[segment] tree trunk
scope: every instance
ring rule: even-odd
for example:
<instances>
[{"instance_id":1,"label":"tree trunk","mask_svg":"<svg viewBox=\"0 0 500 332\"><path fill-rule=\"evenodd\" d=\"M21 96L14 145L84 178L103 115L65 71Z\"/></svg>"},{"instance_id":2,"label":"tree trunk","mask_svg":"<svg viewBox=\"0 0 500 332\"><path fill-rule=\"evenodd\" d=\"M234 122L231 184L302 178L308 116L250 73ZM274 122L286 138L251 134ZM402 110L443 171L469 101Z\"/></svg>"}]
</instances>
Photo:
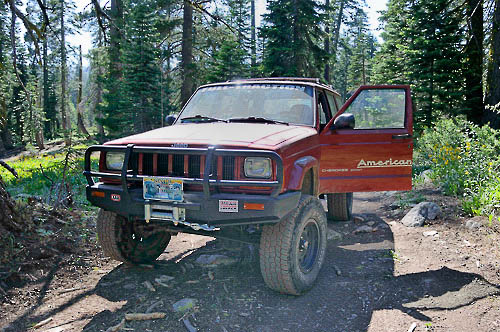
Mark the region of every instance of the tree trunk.
<instances>
[{"instance_id":1,"label":"tree trunk","mask_svg":"<svg viewBox=\"0 0 500 332\"><path fill-rule=\"evenodd\" d=\"M97 78L96 87L96 96L94 106L94 111L96 110L98 105L102 102L102 87L101 80ZM97 121L97 141L102 144L104 141L105 131L104 133L104 128L100 122L101 121ZM102 34L101 29L98 29L98 46L100 50L102 46ZM100 64L97 69L99 78L103 76L103 69ZM103 117L102 111L97 110L96 119L102 119Z\"/></svg>"},{"instance_id":2,"label":"tree trunk","mask_svg":"<svg viewBox=\"0 0 500 332\"><path fill-rule=\"evenodd\" d=\"M329 56L330 52L330 29L329 25L330 11L330 0L325 0L325 4L327 16L327 23L325 28L325 32L324 47L325 51ZM329 66L330 59L328 59L325 66L324 74L324 78L327 84L331 83L330 82L330 64Z\"/></svg>"},{"instance_id":3,"label":"tree trunk","mask_svg":"<svg viewBox=\"0 0 500 332\"><path fill-rule=\"evenodd\" d=\"M110 69L110 74L112 78L118 80L122 75L120 60L121 40L122 38L121 33L118 29L122 27L123 13L123 5L122 0L111 0L111 10L110 14L113 21L115 23L110 25L110 45L109 52L111 71Z\"/></svg>"},{"instance_id":4,"label":"tree trunk","mask_svg":"<svg viewBox=\"0 0 500 332\"><path fill-rule=\"evenodd\" d=\"M478 124L480 123L484 112L483 98L482 81L483 45L483 0L467 0L467 17L471 17L468 23L469 29L469 41L465 49L467 60L467 68L465 72L466 92L465 90L466 104L466 113L468 120Z\"/></svg>"},{"instance_id":5,"label":"tree trunk","mask_svg":"<svg viewBox=\"0 0 500 332\"><path fill-rule=\"evenodd\" d=\"M341 0L340 2L340 6L339 11L337 17L335 29L334 34L334 40L332 53L334 57L334 60L336 60L335 57L338 49L338 45L340 33L340 31L342 23L343 14L345 3L346 0Z\"/></svg>"},{"instance_id":6,"label":"tree trunk","mask_svg":"<svg viewBox=\"0 0 500 332\"><path fill-rule=\"evenodd\" d=\"M61 48L60 52L61 60L61 120L64 133L64 138L66 146L70 146L71 142L69 130L70 130L69 121L66 111L66 82L67 64L66 53L65 40L64 5L64 0L60 0L61 9L60 16L60 34Z\"/></svg>"},{"instance_id":7,"label":"tree trunk","mask_svg":"<svg viewBox=\"0 0 500 332\"><path fill-rule=\"evenodd\" d=\"M495 5L492 22L491 43L491 58L488 70L488 87L486 99L488 106L483 118L483 123L489 123L492 128L500 129L500 0L495 0Z\"/></svg>"},{"instance_id":8,"label":"tree trunk","mask_svg":"<svg viewBox=\"0 0 500 332\"><path fill-rule=\"evenodd\" d=\"M90 137L89 133L84 125L83 116L84 103L82 100L83 73L82 53L81 46L80 44L79 49L79 70L78 81L79 87L78 85L77 106L77 124L79 132L84 134L87 138L88 140Z\"/></svg>"},{"instance_id":9,"label":"tree trunk","mask_svg":"<svg viewBox=\"0 0 500 332\"><path fill-rule=\"evenodd\" d=\"M43 114L48 114L49 102L48 104L49 98L49 91L48 74L48 70L47 61L48 63L47 51L48 47L47 36L43 39L42 50L42 56L43 86ZM52 119L46 119L44 124L45 128L45 132L49 138L52 138L53 134L51 126L52 122ZM46 0L44 0L42 5L46 6Z\"/></svg>"},{"instance_id":10,"label":"tree trunk","mask_svg":"<svg viewBox=\"0 0 500 332\"><path fill-rule=\"evenodd\" d=\"M257 59L256 52L256 23L255 4L255 0L251 0L251 73L252 77L256 76L256 57Z\"/></svg>"},{"instance_id":11,"label":"tree trunk","mask_svg":"<svg viewBox=\"0 0 500 332\"><path fill-rule=\"evenodd\" d=\"M193 9L189 1L184 0L183 19L182 46L181 54L182 58L181 61L182 75L181 98L181 106L183 106L188 100L192 94L194 85L193 80L193 53L192 55L193 47Z\"/></svg>"}]
</instances>

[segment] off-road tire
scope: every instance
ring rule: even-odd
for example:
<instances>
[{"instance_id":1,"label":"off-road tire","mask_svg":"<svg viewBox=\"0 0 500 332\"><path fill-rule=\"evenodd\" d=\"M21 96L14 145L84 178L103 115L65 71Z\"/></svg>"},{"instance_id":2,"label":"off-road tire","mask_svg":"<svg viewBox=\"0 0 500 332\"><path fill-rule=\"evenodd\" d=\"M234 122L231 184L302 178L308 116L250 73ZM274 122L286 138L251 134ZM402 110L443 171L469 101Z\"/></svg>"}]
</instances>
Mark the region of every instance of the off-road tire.
<instances>
[{"instance_id":1,"label":"off-road tire","mask_svg":"<svg viewBox=\"0 0 500 332\"><path fill-rule=\"evenodd\" d=\"M346 221L351 220L352 216L353 193L333 193L331 194L327 194L327 204L328 210L327 215L329 220L338 221Z\"/></svg>"},{"instance_id":2,"label":"off-road tire","mask_svg":"<svg viewBox=\"0 0 500 332\"><path fill-rule=\"evenodd\" d=\"M260 243L260 263L261 271L264 281L270 288L279 292L294 295L301 295L313 287L323 263L325 257L327 240L326 236L327 230L327 221L322 205L318 199L308 195L302 195L298 207L278 224L263 226ZM306 269L302 268L304 264L300 260L304 253L301 239L304 229L317 230L317 246L312 242L311 249L317 248L316 254L311 257L310 267ZM305 248L307 256L309 248Z\"/></svg>"},{"instance_id":3,"label":"off-road tire","mask_svg":"<svg viewBox=\"0 0 500 332\"><path fill-rule=\"evenodd\" d=\"M167 246L171 238L171 234L167 232L156 232L147 237L143 238L134 233L134 222L128 220L124 217L112 212L100 209L97 219L97 229L98 241L105 255L115 260L131 264L141 264L150 263L156 260L163 252Z\"/></svg>"}]
</instances>

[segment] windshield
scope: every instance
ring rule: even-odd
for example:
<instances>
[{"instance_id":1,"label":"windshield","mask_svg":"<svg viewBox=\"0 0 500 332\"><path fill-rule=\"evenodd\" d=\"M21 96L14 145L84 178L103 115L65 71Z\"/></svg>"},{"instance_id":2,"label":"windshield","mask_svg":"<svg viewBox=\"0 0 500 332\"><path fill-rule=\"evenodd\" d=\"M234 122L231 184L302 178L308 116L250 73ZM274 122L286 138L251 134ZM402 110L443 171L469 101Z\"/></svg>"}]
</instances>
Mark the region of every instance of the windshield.
<instances>
[{"instance_id":1,"label":"windshield","mask_svg":"<svg viewBox=\"0 0 500 332\"><path fill-rule=\"evenodd\" d=\"M303 125L314 126L313 101L313 87L289 84L261 84L247 84L216 86L208 87L199 89L179 116L182 122L218 120L228 120L236 118L261 118L280 122Z\"/></svg>"}]
</instances>

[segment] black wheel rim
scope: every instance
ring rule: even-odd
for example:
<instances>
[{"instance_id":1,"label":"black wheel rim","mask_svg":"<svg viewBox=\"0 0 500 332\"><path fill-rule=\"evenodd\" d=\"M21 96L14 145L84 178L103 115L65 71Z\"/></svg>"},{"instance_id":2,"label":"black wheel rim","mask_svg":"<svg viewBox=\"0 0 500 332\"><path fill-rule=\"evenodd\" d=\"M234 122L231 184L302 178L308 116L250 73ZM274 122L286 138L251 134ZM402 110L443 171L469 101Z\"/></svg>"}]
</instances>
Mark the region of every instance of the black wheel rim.
<instances>
[{"instance_id":1,"label":"black wheel rim","mask_svg":"<svg viewBox=\"0 0 500 332\"><path fill-rule=\"evenodd\" d=\"M310 272L314 267L316 263L318 255L319 249L319 244L320 239L319 234L319 229L317 223L312 219L310 219L301 232L298 244L298 260L300 269L305 273Z\"/></svg>"},{"instance_id":2,"label":"black wheel rim","mask_svg":"<svg viewBox=\"0 0 500 332\"><path fill-rule=\"evenodd\" d=\"M126 245L122 245L122 254L132 261L137 263L150 261L156 259L157 255L157 251L161 249L164 241L164 234L160 233L155 233L148 235L142 233L134 222L124 225L122 237Z\"/></svg>"}]
</instances>

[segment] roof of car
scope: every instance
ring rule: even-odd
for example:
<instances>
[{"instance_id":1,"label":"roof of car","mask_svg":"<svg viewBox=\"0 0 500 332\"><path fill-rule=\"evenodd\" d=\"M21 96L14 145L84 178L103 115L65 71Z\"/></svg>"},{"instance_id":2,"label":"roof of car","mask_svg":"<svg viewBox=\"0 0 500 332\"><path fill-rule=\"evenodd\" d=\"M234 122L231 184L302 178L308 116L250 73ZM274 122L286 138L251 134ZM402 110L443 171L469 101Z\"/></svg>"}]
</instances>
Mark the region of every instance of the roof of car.
<instances>
[{"instance_id":1,"label":"roof of car","mask_svg":"<svg viewBox=\"0 0 500 332\"><path fill-rule=\"evenodd\" d=\"M213 86L228 85L234 85L244 83L268 83L270 82L280 84L293 84L299 83L305 85L322 88L340 96L338 92L333 89L333 87L322 83L319 78L312 78L290 77L271 77L267 78L254 78L233 80L222 82L207 84L200 87L200 88Z\"/></svg>"}]
</instances>

